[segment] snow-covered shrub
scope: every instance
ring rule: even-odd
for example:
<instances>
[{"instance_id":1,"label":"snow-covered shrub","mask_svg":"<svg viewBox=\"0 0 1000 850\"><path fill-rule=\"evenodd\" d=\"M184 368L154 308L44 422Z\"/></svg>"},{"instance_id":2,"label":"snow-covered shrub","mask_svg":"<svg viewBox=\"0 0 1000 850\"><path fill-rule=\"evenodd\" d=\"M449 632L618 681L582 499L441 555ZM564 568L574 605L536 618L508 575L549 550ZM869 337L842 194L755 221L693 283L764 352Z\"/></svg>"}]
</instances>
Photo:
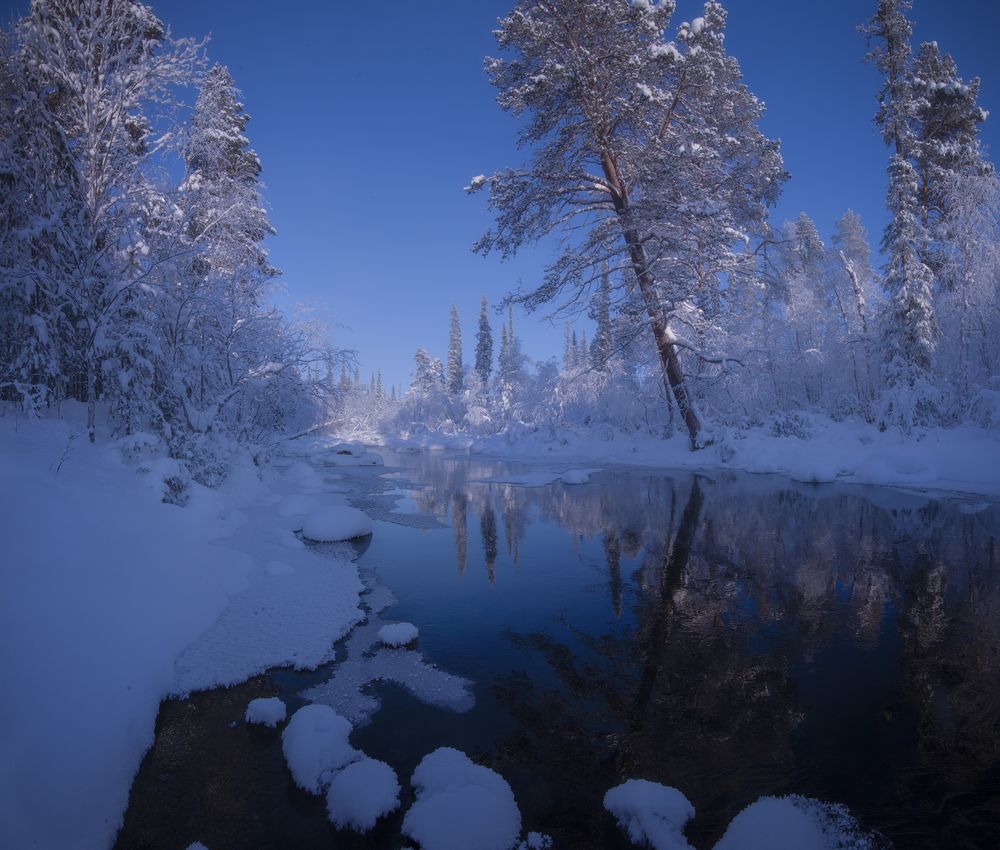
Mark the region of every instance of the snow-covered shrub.
<instances>
[{"instance_id":1,"label":"snow-covered shrub","mask_svg":"<svg viewBox=\"0 0 1000 850\"><path fill-rule=\"evenodd\" d=\"M796 437L803 440L809 440L813 434L813 427L809 418L800 412L792 411L775 415L771 420L769 431L771 435L778 437Z\"/></svg>"}]
</instances>

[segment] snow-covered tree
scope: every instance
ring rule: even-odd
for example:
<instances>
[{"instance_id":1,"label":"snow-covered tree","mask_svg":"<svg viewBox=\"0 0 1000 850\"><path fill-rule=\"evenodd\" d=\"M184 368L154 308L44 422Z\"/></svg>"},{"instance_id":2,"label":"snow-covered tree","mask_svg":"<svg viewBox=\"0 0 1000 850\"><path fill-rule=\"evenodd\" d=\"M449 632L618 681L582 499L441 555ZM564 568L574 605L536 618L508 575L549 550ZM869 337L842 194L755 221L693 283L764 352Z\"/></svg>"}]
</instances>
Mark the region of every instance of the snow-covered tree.
<instances>
[{"instance_id":1,"label":"snow-covered tree","mask_svg":"<svg viewBox=\"0 0 1000 850\"><path fill-rule=\"evenodd\" d=\"M879 0L876 12L865 31L874 46L868 57L885 76L876 120L891 151L887 204L891 217L882 241L887 258L884 284L890 298L882 319L882 342L884 351L886 388L880 420L883 428L895 424L907 433L914 425L932 419L938 398L930 379L933 353L939 336L933 308L933 273L924 261L929 240L919 196L919 179L913 160L919 150L911 119L915 110L911 69L911 46L912 26L905 13L911 8L910 0Z\"/></svg>"},{"instance_id":2,"label":"snow-covered tree","mask_svg":"<svg viewBox=\"0 0 1000 850\"><path fill-rule=\"evenodd\" d=\"M526 167L472 180L470 191L488 185L498 224L476 246L482 252L495 250L506 256L550 233L567 230L579 234L549 268L543 284L519 299L531 309L564 296L570 305L599 279L601 264L613 259L640 304L662 365L665 388L678 406L694 445L703 427L682 365L681 352L697 353L698 343L680 330L692 299L723 286L717 274L728 269L734 286L750 234L766 226L765 206L774 199L784 175L778 147L756 129L763 107L742 84L738 65L723 49L725 13L719 3L706 3L704 16L680 27L674 43L663 37L674 8L672 0L656 3L615 0L570 0L556 5L545 0L521 0L496 30L498 45L511 56L486 60L501 108L526 117L520 140L535 153Z\"/></svg>"},{"instance_id":3,"label":"snow-covered tree","mask_svg":"<svg viewBox=\"0 0 1000 850\"><path fill-rule=\"evenodd\" d=\"M475 369L483 386L487 386L493 369L493 341L492 330L489 322L487 297L484 295L481 300L479 322L476 338L477 342L476 348Z\"/></svg>"},{"instance_id":4,"label":"snow-covered tree","mask_svg":"<svg viewBox=\"0 0 1000 850\"><path fill-rule=\"evenodd\" d=\"M979 126L988 116L977 102L980 83L978 78L966 83L959 75L951 54L942 54L936 41L921 45L913 63L912 78L912 115L915 133L913 160L919 178L918 195L923 224L927 231L927 243L924 260L938 277L939 284L945 288L956 282L940 278L952 245L964 235L956 231L950 221L949 189L958 177L987 176L993 172L993 166L984 160L979 139Z\"/></svg>"},{"instance_id":5,"label":"snow-covered tree","mask_svg":"<svg viewBox=\"0 0 1000 850\"><path fill-rule=\"evenodd\" d=\"M447 380L448 392L453 396L459 395L464 387L464 371L460 320L456 305L451 306L447 368Z\"/></svg>"},{"instance_id":6,"label":"snow-covered tree","mask_svg":"<svg viewBox=\"0 0 1000 850\"><path fill-rule=\"evenodd\" d=\"M162 116L174 108L179 92L194 80L201 61L201 46L190 40L175 40L150 8L134 0L77 3L64 0L33 0L28 15L14 27L29 90L46 93L37 105L48 112L66 141L69 178L82 201L74 234L75 274L65 282L67 306L79 338L74 355L85 378L89 437L93 440L99 382L107 396L128 402L130 407L153 393L151 360L156 344L146 324L149 276L172 259L170 252L153 251L143 236L150 219L166 215L168 206L148 176L148 164L172 143L173 133L157 134L154 129Z\"/></svg>"},{"instance_id":7,"label":"snow-covered tree","mask_svg":"<svg viewBox=\"0 0 1000 850\"><path fill-rule=\"evenodd\" d=\"M593 368L597 370L604 370L608 366L613 350L613 331L611 319L611 284L609 271L605 266L602 270L600 286L591 304L591 318L596 322L596 332L590 350L590 361Z\"/></svg>"}]
</instances>

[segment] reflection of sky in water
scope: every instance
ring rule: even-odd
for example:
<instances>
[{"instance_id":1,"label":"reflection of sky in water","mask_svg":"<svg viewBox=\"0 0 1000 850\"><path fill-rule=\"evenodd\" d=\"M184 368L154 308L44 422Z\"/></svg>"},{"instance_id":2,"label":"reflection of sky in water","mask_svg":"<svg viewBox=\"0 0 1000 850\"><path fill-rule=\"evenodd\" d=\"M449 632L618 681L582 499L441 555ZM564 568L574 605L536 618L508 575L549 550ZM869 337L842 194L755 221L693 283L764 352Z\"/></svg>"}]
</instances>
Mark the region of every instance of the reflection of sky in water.
<instances>
[{"instance_id":1,"label":"reflection of sky in water","mask_svg":"<svg viewBox=\"0 0 1000 850\"><path fill-rule=\"evenodd\" d=\"M419 509L448 527L420 530L380 521L364 559L401 600L385 617L412 621L421 629L420 648L433 663L475 681L477 705L463 716L413 706L414 700L387 687L384 708L360 734L365 749L406 769L435 746L452 745L482 754L514 784L526 820L576 846L602 846L599 796L622 778L640 776L680 787L700 812L689 833L695 846L709 845L739 807L764 794L800 793L846 803L869 825L906 838L901 846L979 846L996 826L1000 724L997 648L1000 644L1000 594L995 549L1000 513L995 505L970 513L967 505L874 488L798 485L773 477L727 475L698 481L688 474L606 470L582 486L519 487L480 480L531 471L522 465L424 455L385 458L406 470L392 476L391 487L408 493L402 512Z\"/></svg>"}]
</instances>

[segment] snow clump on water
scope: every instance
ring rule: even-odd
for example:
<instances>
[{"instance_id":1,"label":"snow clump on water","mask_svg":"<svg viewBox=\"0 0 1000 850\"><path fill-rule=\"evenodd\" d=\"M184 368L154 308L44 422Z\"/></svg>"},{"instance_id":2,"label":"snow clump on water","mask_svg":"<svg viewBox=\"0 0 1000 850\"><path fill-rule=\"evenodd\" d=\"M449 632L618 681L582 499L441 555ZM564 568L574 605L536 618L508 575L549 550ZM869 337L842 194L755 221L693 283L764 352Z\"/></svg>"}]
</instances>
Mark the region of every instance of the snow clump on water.
<instances>
[{"instance_id":1,"label":"snow clump on water","mask_svg":"<svg viewBox=\"0 0 1000 850\"><path fill-rule=\"evenodd\" d=\"M408 645L416 641L419 635L419 631L417 627L411 623L405 622L383 625L379 630L377 634L378 639L385 645L391 647L399 647Z\"/></svg>"},{"instance_id":2,"label":"snow clump on water","mask_svg":"<svg viewBox=\"0 0 1000 850\"><path fill-rule=\"evenodd\" d=\"M269 698L257 698L250 701L245 712L245 719L248 724L265 725L273 728L286 719L286 706L280 698L273 697Z\"/></svg>"},{"instance_id":3,"label":"snow clump on water","mask_svg":"<svg viewBox=\"0 0 1000 850\"><path fill-rule=\"evenodd\" d=\"M641 779L631 779L609 790L604 797L604 807L628 833L631 841L637 844L646 844L658 850L692 850L683 836L684 825L695 815L694 805L677 789Z\"/></svg>"},{"instance_id":4,"label":"snow clump on water","mask_svg":"<svg viewBox=\"0 0 1000 850\"><path fill-rule=\"evenodd\" d=\"M495 771L473 763L465 754L453 748L443 747L425 756L415 770L411 781L416 791L416 800L404 818L403 833L416 840L423 850L511 850L517 843L521 826L521 816L509 784Z\"/></svg>"},{"instance_id":5,"label":"snow clump on water","mask_svg":"<svg viewBox=\"0 0 1000 850\"><path fill-rule=\"evenodd\" d=\"M349 828L364 834L372 828L379 818L396 810L399 806L400 787L395 771L385 762L369 758L350 764L333 777L327 795L327 810L330 821L339 828Z\"/></svg>"},{"instance_id":6,"label":"snow clump on water","mask_svg":"<svg viewBox=\"0 0 1000 850\"><path fill-rule=\"evenodd\" d=\"M365 536L372 533L372 524L370 518L360 510L346 505L336 505L323 508L306 515L302 525L302 536L313 542L339 542Z\"/></svg>"},{"instance_id":7,"label":"snow clump on water","mask_svg":"<svg viewBox=\"0 0 1000 850\"><path fill-rule=\"evenodd\" d=\"M313 704L299 709L292 717L282 734L283 752L288 766L297 785L304 790L318 795L331 781L335 772L362 757L362 753L352 747L347 740L353 728L350 723L328 706Z\"/></svg>"},{"instance_id":8,"label":"snow clump on water","mask_svg":"<svg viewBox=\"0 0 1000 850\"><path fill-rule=\"evenodd\" d=\"M734 818L714 850L875 850L876 846L873 836L864 832L843 806L794 795L781 798L763 797L747 807ZM659 850L694 850L683 835L683 827L696 814L693 806L678 789L641 779L632 779L606 792L604 807L628 833L633 843Z\"/></svg>"}]
</instances>

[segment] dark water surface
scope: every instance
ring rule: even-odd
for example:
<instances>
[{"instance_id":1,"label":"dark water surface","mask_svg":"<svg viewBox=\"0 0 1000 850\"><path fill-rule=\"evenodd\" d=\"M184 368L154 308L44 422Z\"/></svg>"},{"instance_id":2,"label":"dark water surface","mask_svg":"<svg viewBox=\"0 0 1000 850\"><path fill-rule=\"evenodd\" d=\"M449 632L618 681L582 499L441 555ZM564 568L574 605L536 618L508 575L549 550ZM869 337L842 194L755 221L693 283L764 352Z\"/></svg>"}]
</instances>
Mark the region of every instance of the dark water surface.
<instances>
[{"instance_id":1,"label":"dark water surface","mask_svg":"<svg viewBox=\"0 0 1000 850\"><path fill-rule=\"evenodd\" d=\"M622 835L601 809L604 791L629 777L644 778L679 787L699 812L686 833L694 847L709 849L738 811L762 795L794 793L846 804L865 827L879 831L898 848L998 848L1000 840L1000 506L978 500L938 499L877 488L801 485L771 476L734 476L614 469L595 474L589 484L528 487L483 481L533 470L512 464L459 457L386 454L387 468L352 477L354 502L378 518L370 544L358 561L400 600L380 616L416 623L425 659L474 683L475 706L462 714L427 705L394 684L371 685L383 706L351 739L354 745L397 769L408 806L408 778L423 755L440 746L454 746L500 772L513 786L526 828L551 834L558 848L627 847ZM241 723L248 699L277 692L297 709L301 691L328 679L337 662L307 674L279 669L245 684L162 705L155 744L141 765L118 848L182 848L198 838L210 848L402 847L399 812L364 838L336 831L326 822L324 802L295 788L282 760L279 733Z\"/></svg>"}]
</instances>

